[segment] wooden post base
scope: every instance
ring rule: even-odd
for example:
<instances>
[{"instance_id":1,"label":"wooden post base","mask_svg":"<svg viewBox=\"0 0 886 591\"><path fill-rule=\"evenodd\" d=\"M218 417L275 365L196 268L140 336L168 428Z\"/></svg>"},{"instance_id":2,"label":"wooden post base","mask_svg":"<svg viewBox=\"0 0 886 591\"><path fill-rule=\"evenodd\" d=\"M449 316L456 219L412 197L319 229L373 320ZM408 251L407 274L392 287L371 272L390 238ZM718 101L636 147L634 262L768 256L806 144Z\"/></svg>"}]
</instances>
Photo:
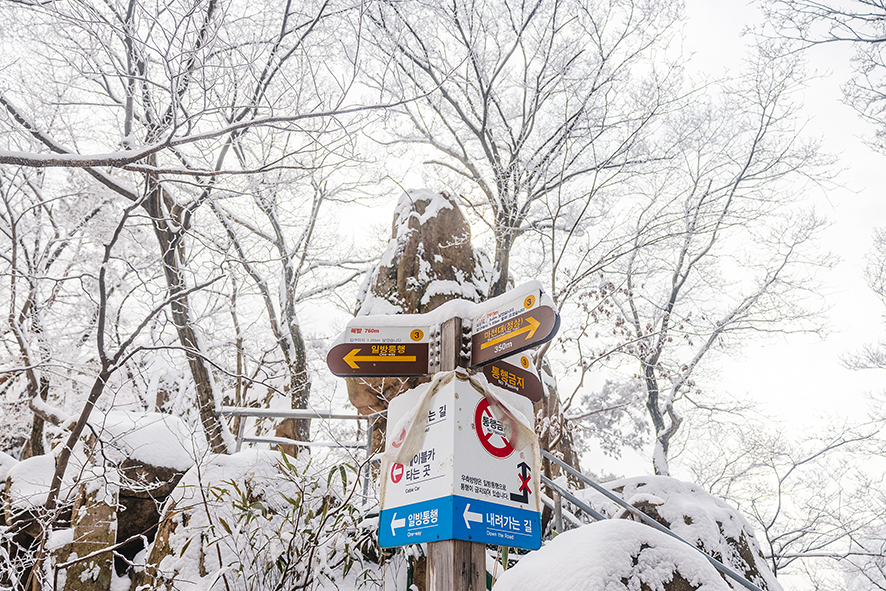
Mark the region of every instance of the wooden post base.
<instances>
[{"instance_id":1,"label":"wooden post base","mask_svg":"<svg viewBox=\"0 0 886 591\"><path fill-rule=\"evenodd\" d=\"M485 544L460 540L451 539L437 542L430 542L427 546L428 557L427 584L427 591L486 591L486 567Z\"/></svg>"}]
</instances>

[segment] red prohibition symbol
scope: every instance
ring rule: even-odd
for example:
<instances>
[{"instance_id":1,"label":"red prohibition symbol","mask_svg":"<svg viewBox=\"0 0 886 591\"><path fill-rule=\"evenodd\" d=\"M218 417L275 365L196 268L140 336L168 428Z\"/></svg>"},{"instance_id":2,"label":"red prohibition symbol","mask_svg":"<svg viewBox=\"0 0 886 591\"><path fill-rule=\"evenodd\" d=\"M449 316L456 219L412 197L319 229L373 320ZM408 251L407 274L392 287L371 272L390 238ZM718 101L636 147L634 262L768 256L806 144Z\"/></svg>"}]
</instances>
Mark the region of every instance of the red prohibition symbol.
<instances>
[{"instance_id":1,"label":"red prohibition symbol","mask_svg":"<svg viewBox=\"0 0 886 591\"><path fill-rule=\"evenodd\" d=\"M396 484L401 480L404 473L404 466L399 463L394 463L392 467L390 474L392 482Z\"/></svg>"},{"instance_id":2,"label":"red prohibition symbol","mask_svg":"<svg viewBox=\"0 0 886 591\"><path fill-rule=\"evenodd\" d=\"M403 443L406 437L406 430L404 427L397 436L392 442L392 447L399 448Z\"/></svg>"},{"instance_id":3,"label":"red prohibition symbol","mask_svg":"<svg viewBox=\"0 0 886 591\"><path fill-rule=\"evenodd\" d=\"M491 440L495 432L491 429L487 432L483 425L483 418L487 415L489 421L496 420L491 411L488 399L483 398L479 403L476 409L474 426L480 442L483 447L492 455L499 458L505 458L512 454L514 449L510 442L504 436L498 435L497 438L502 443L499 445L494 444Z\"/></svg>"}]
</instances>

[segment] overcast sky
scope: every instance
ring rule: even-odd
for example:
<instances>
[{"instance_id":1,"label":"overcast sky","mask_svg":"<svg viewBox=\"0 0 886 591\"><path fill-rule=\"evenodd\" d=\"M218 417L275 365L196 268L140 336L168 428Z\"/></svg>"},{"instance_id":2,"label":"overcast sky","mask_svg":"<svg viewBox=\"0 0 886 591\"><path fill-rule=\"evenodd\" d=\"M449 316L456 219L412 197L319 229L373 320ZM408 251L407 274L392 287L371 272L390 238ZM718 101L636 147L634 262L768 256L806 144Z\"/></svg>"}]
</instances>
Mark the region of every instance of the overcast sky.
<instances>
[{"instance_id":1,"label":"overcast sky","mask_svg":"<svg viewBox=\"0 0 886 591\"><path fill-rule=\"evenodd\" d=\"M820 75L805 91L804 107L808 131L823 138L825 149L839 158L840 187L807 195L819 213L832 221L820 246L838 256L839 262L834 269L820 275L829 309L825 322L828 333L824 339L808 334L787 335L745 345L740 352L705 360L707 370L720 373L707 383L716 383L724 394L758 402L758 410L789 431L808 432L811 426L833 420L837 414L859 419L866 416L865 394L883 390L885 374L875 371L851 371L842 366L840 358L886 335L883 319L884 307L863 280L865 257L870 250L874 227L886 224L886 200L882 199L886 181L886 157L873 152L863 141L874 130L842 101L841 87L850 76L851 47L828 46L814 49L809 55L809 67ZM693 62L699 70L715 75L737 67L752 38L742 33L760 14L746 3L726 0L687 0L686 49L694 53ZM583 466L595 472L627 475L651 471L650 454L627 454L616 461L592 450L583 457Z\"/></svg>"},{"instance_id":2,"label":"overcast sky","mask_svg":"<svg viewBox=\"0 0 886 591\"><path fill-rule=\"evenodd\" d=\"M855 400L866 391L879 389L884 377L876 371L852 372L841 367L839 358L886 333L882 321L884 308L863 281L864 258L871 248L873 228L886 224L886 201L882 198L886 183L886 159L866 146L863 139L874 131L851 109L842 103L841 87L850 76L851 48L831 45L817 48L809 54L809 66L823 76L811 84L804 99L809 131L823 137L825 149L839 157L839 166L845 170L840 177L842 188L810 196L820 212L832 221L822 245L839 256L840 261L835 269L824 276L826 295L831 308L829 315L830 335L823 341L811 336L797 336L746 348L744 360L726 366L723 377L729 387L749 392L786 418L798 416L796 402L837 400L848 413L862 408L848 404L848 396ZM721 61L725 68L734 64L749 39L741 36L742 29L758 14L744 3L724 0L688 0L688 42L698 50L697 59L712 69ZM801 405L804 414L822 414L815 404Z\"/></svg>"}]
</instances>

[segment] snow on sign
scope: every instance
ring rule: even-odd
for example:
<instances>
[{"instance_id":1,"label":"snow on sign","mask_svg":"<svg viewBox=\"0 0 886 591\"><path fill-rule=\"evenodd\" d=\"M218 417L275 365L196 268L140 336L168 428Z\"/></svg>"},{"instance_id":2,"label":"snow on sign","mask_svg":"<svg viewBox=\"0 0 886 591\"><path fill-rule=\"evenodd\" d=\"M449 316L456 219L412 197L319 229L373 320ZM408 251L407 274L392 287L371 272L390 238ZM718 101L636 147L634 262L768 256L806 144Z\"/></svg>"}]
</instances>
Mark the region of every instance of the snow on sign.
<instances>
[{"instance_id":1,"label":"snow on sign","mask_svg":"<svg viewBox=\"0 0 886 591\"><path fill-rule=\"evenodd\" d=\"M519 352L546 342L554 337L559 327L560 319L554 308L543 300L540 288L530 289L534 284L528 284L521 289L513 290L485 303L486 312L473 319L471 346L471 366L476 367Z\"/></svg>"},{"instance_id":2,"label":"snow on sign","mask_svg":"<svg viewBox=\"0 0 886 591\"><path fill-rule=\"evenodd\" d=\"M404 314L363 316L352 319L327 355L327 365L334 374L340 376L408 376L432 374L439 360L440 326L450 318L463 318L472 328L471 367L477 367L515 354L548 341L556 335L560 320L552 300L542 291L540 282L531 281L497 297L478 304L464 300L452 300L425 314ZM520 374L506 369L508 376ZM506 387L514 392L514 384L510 384ZM532 398L531 393L522 393ZM530 378L523 376L524 382Z\"/></svg>"},{"instance_id":3,"label":"snow on sign","mask_svg":"<svg viewBox=\"0 0 886 591\"><path fill-rule=\"evenodd\" d=\"M453 377L432 396L429 403L423 444L413 458L400 464L387 460L381 474L385 474L379 526L379 542L384 547L456 539L536 550L541 544L540 515L533 466L538 465L531 444L515 450L506 437L505 418L491 406L479 383L462 373L450 372ZM395 425L410 409L415 408L425 389L419 388L396 397L389 406L388 425ZM525 398L510 395L508 402L527 416L532 417L532 404ZM386 445L390 447L397 437L389 431Z\"/></svg>"}]
</instances>

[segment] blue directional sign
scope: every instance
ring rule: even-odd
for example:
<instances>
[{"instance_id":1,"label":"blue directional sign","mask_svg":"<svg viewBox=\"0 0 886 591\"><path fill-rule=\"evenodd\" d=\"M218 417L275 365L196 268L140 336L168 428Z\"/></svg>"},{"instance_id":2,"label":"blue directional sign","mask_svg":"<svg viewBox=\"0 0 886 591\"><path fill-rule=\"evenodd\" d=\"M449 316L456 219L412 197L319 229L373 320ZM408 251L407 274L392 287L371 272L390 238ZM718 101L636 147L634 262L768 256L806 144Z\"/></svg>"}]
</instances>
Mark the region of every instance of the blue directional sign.
<instances>
[{"instance_id":1,"label":"blue directional sign","mask_svg":"<svg viewBox=\"0 0 886 591\"><path fill-rule=\"evenodd\" d=\"M380 475L385 481L379 521L379 542L383 548L453 539L536 550L541 544L538 479L534 474L537 464L533 446L524 441L517 450L508 438L516 427L513 419L506 416L485 393L486 382L473 383L470 375L453 373L448 381L439 384L425 405L428 414L414 428L425 429L421 447L409 457L385 458ZM423 390L417 389L399 395L391 401L388 411L388 425L394 425L419 405ZM498 396L509 396L510 404L526 417L533 417L532 403L526 398L503 391ZM401 431L389 429L386 442L388 450L397 449L401 445L406 432L404 426Z\"/></svg>"},{"instance_id":2,"label":"blue directional sign","mask_svg":"<svg viewBox=\"0 0 886 591\"><path fill-rule=\"evenodd\" d=\"M540 516L538 512L481 500L454 496L453 538L463 540L534 550L541 546L541 531Z\"/></svg>"},{"instance_id":3,"label":"blue directional sign","mask_svg":"<svg viewBox=\"0 0 886 591\"><path fill-rule=\"evenodd\" d=\"M453 497L449 496L398 507L387 510L383 509L380 514L379 537L379 542L382 547L393 547L422 542L438 541L453 538Z\"/></svg>"},{"instance_id":4,"label":"blue directional sign","mask_svg":"<svg viewBox=\"0 0 886 591\"><path fill-rule=\"evenodd\" d=\"M541 545L540 517L538 512L454 495L381 511L380 517L379 542L382 547L392 547L423 542L430 542L449 539L455 539L528 549L538 549Z\"/></svg>"}]
</instances>

